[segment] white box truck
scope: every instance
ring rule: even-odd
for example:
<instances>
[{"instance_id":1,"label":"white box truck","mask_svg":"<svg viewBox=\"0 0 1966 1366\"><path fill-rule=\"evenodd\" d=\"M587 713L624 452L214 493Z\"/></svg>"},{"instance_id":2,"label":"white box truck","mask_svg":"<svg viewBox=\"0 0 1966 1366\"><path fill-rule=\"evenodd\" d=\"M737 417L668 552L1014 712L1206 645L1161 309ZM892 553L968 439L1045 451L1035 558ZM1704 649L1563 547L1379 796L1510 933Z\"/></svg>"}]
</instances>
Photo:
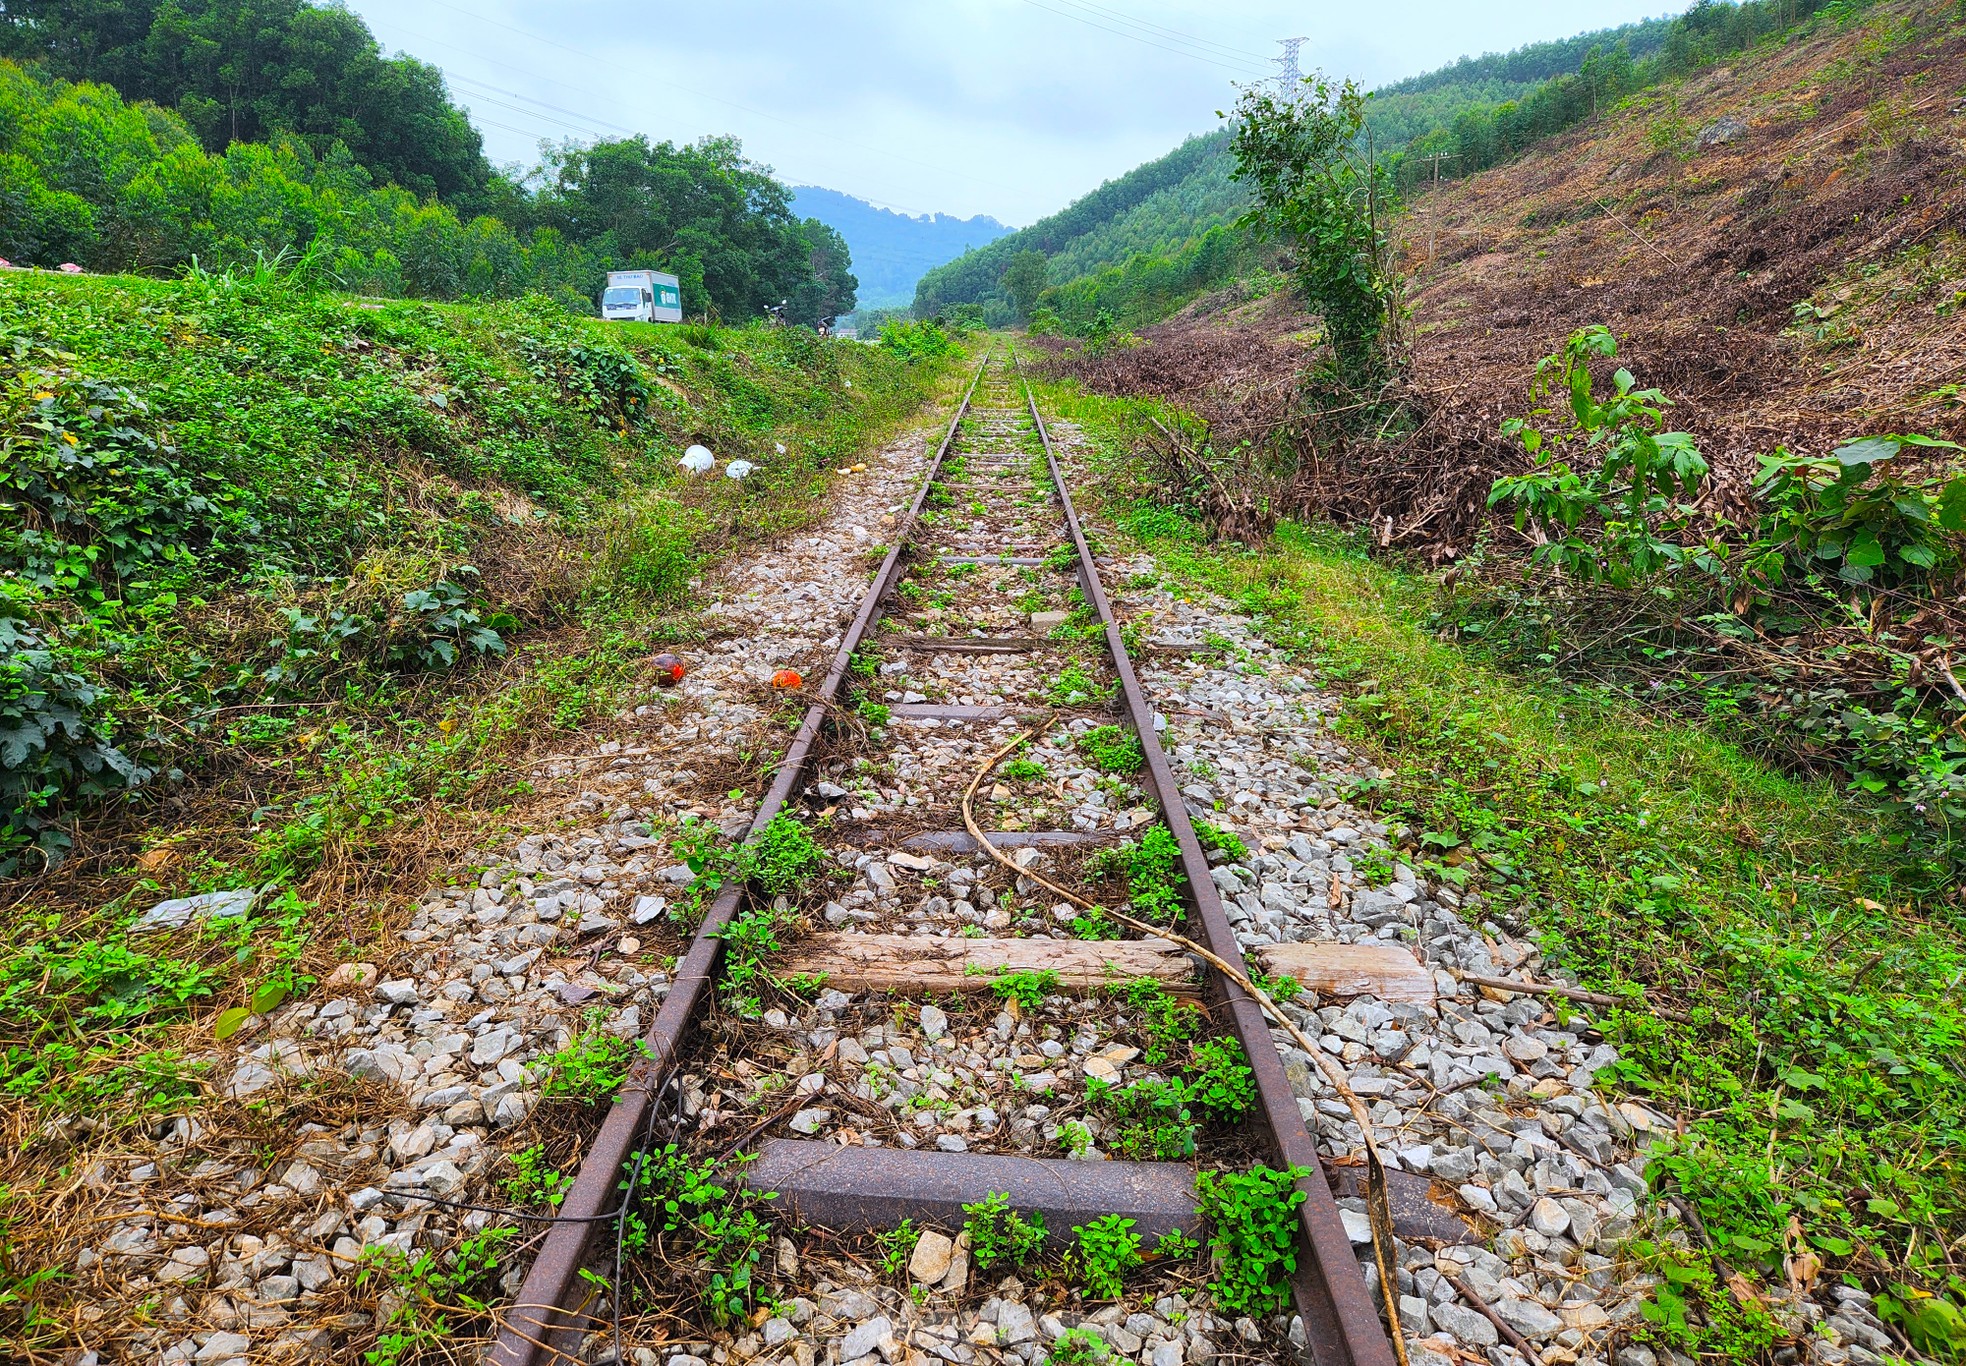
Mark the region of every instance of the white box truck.
<instances>
[{"instance_id":1,"label":"white box truck","mask_svg":"<svg viewBox=\"0 0 1966 1366\"><path fill-rule=\"evenodd\" d=\"M683 317L679 280L672 274L649 270L609 271L601 302L602 318L609 320L681 323Z\"/></svg>"}]
</instances>

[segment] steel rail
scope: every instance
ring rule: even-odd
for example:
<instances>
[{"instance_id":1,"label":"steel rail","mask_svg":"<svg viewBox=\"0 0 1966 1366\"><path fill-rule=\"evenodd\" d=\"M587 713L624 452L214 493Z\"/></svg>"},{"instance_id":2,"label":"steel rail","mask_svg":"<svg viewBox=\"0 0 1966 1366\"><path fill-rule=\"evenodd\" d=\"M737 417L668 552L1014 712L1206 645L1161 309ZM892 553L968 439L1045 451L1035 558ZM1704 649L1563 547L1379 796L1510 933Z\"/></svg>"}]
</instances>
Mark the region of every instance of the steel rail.
<instances>
[{"instance_id":1,"label":"steel rail","mask_svg":"<svg viewBox=\"0 0 1966 1366\"><path fill-rule=\"evenodd\" d=\"M1355 1257L1337 1205L1321 1169L1316 1144L1305 1123L1260 1006L1241 987L1211 968L1207 974L1218 999L1225 1005L1250 1065L1275 1152L1283 1164L1306 1172L1297 1187L1307 1196L1300 1208L1300 1258L1291 1286L1305 1330L1310 1357L1319 1366L1394 1366L1394 1355ZM1081 590L1099 618L1117 674L1123 706L1144 756L1147 783L1177 843L1202 944L1232 964L1243 960L1243 952L1228 921L1206 859L1154 726L1154 713L1134 671L1056 455L1054 444L1020 368L1018 372L1077 555Z\"/></svg>"},{"instance_id":2,"label":"steel rail","mask_svg":"<svg viewBox=\"0 0 1966 1366\"><path fill-rule=\"evenodd\" d=\"M606 1208L714 977L723 946L720 934L740 905L746 888L735 884L723 888L709 907L643 1042L646 1056L636 1064L585 1155L559 1212L562 1221L552 1226L484 1360L488 1366L535 1366L541 1354L576 1356L582 1322L565 1309L601 1213ZM795 791L853 658L877 619L880 606L892 589L923 507L995 349L978 366L930 462L927 475L834 658L752 823L750 834L756 837L776 817Z\"/></svg>"},{"instance_id":3,"label":"steel rail","mask_svg":"<svg viewBox=\"0 0 1966 1366\"><path fill-rule=\"evenodd\" d=\"M561 1210L484 1360L492 1366L541 1366L541 1357L572 1357L591 1318L567 1309L596 1226L614 1193L709 992L721 956L721 932L740 907L746 889L729 885L713 900L645 1039L647 1056L637 1064L585 1156ZM1291 1288L1307 1334L1307 1359L1317 1366L1392 1366L1393 1358L1319 1162L1260 1009L1241 989L1211 968L1208 980L1248 1057L1274 1153L1284 1165L1303 1168L1299 1263ZM1119 682L1125 719L1142 741L1148 787L1178 844L1202 943L1233 963L1242 956L1153 725L1154 715L1135 674L1046 427L1012 348L1009 360L1043 447L1049 473L1075 553L1081 590L1098 615ZM890 547L751 825L752 835L762 831L797 791L831 705L899 577L931 493L995 350L974 373ZM833 1202L845 1208L866 1177L885 1171L878 1184L888 1204L926 1195L930 1187L952 1186L946 1166L917 1173L902 1154L840 1148L823 1153L838 1169ZM802 1144L780 1143L788 1160L800 1163ZM1179 1217L1177 1195L1162 1193L1171 1217ZM1056 1165L1006 1157L998 1162L1036 1167Z\"/></svg>"}]
</instances>

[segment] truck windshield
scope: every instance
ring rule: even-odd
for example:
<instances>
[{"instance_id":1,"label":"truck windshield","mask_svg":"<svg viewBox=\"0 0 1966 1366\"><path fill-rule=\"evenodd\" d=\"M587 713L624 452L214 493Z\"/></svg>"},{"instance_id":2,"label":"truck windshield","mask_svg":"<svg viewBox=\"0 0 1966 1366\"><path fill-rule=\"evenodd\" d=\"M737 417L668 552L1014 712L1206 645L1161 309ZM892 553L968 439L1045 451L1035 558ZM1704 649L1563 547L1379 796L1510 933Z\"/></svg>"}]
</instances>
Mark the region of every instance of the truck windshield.
<instances>
[{"instance_id":1,"label":"truck windshield","mask_svg":"<svg viewBox=\"0 0 1966 1366\"><path fill-rule=\"evenodd\" d=\"M641 291L634 287L612 287L605 290L603 297L603 306L618 307L636 306L641 300Z\"/></svg>"}]
</instances>

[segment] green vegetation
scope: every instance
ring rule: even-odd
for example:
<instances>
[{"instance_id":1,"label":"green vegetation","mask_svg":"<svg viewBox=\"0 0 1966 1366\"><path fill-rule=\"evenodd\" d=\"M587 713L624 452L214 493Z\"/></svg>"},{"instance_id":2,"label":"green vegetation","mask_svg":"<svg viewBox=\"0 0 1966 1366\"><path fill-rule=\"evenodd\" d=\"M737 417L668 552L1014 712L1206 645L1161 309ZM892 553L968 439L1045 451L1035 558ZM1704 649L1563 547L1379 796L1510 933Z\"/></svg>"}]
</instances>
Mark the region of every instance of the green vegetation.
<instances>
[{"instance_id":1,"label":"green vegetation","mask_svg":"<svg viewBox=\"0 0 1966 1366\"><path fill-rule=\"evenodd\" d=\"M1140 1237L1132 1232L1135 1221L1116 1214L1109 1214L1072 1230L1077 1240L1074 1259L1084 1297L1091 1300L1117 1300L1124 1294L1124 1275L1143 1264Z\"/></svg>"},{"instance_id":2,"label":"green vegetation","mask_svg":"<svg viewBox=\"0 0 1966 1366\"><path fill-rule=\"evenodd\" d=\"M1124 775L1139 772L1144 765L1144 758L1139 739L1130 732L1116 725L1095 727L1080 735L1076 744L1101 772Z\"/></svg>"},{"instance_id":3,"label":"green vegetation","mask_svg":"<svg viewBox=\"0 0 1966 1366\"><path fill-rule=\"evenodd\" d=\"M1842 794L1835 783L1792 779L1693 723L1659 718L1601 686L1491 668L1436 633L1437 586L1381 566L1337 535L1285 524L1266 546L1227 553L1199 550L1188 536L1146 541L1164 578L1213 590L1241 604L1271 641L1311 659L1348 697L1339 730L1387 773L1360 796L1406 833L1405 855L1430 878L1476 888L1540 936L1547 957L1595 989L1634 998L1640 985L1687 1012L1685 1024L1641 1007L1604 1011L1598 1021L1622 1057L1598 1082L1684 1117L1684 1134L1653 1159L1655 1178L1696 1208L1715 1246L1685 1254L1678 1284L1693 1285L1719 1265L1780 1280L1782 1257L1805 1247L1833 1275L1854 1275L1930 1326L1965 1302L1940 1251L1960 1237L1958 1188L1944 1154L1966 1139L1966 1084L1954 1063L1966 1026L1955 988L1966 962L1956 898L1934 892L1933 867L1897 821ZM1118 405L1054 391L1052 402L1096 436L1118 420ZM1109 456L1107 496L1122 510L1137 492L1130 467Z\"/></svg>"},{"instance_id":4,"label":"green vegetation","mask_svg":"<svg viewBox=\"0 0 1966 1366\"><path fill-rule=\"evenodd\" d=\"M874 1235L882 1256L883 1274L891 1278L899 1275L907 1266L918 1238L912 1219L904 1219L896 1228Z\"/></svg>"},{"instance_id":5,"label":"green vegetation","mask_svg":"<svg viewBox=\"0 0 1966 1366\"><path fill-rule=\"evenodd\" d=\"M1192 1113L1188 1088L1181 1080L1140 1080L1118 1089L1095 1078L1086 1080L1086 1103L1109 1110L1117 1125L1112 1145L1115 1152L1130 1160L1184 1161L1197 1152L1197 1125Z\"/></svg>"},{"instance_id":6,"label":"green vegetation","mask_svg":"<svg viewBox=\"0 0 1966 1366\"><path fill-rule=\"evenodd\" d=\"M1151 978L1138 978L1112 989L1135 1014L1135 1021L1146 1041L1142 1060L1150 1067L1162 1067L1173 1057L1180 1046L1199 1035L1207 1019L1198 1006L1180 1001L1168 993L1159 982Z\"/></svg>"},{"instance_id":7,"label":"green vegetation","mask_svg":"<svg viewBox=\"0 0 1966 1366\"><path fill-rule=\"evenodd\" d=\"M767 896L789 895L803 890L824 871L827 860L824 850L796 817L782 813L773 818L761 832L746 841L742 849L742 864L745 875Z\"/></svg>"},{"instance_id":8,"label":"green vegetation","mask_svg":"<svg viewBox=\"0 0 1966 1366\"><path fill-rule=\"evenodd\" d=\"M110 10L69 0L26 0L0 14L0 58L0 83L0 256L49 268L67 260L97 271L248 270L265 261L291 258L312 275L357 293L438 299L513 298L534 290L590 315L607 269L653 267L678 275L686 311L744 321L782 304L785 319L812 326L853 310L856 287L844 241L827 225L793 215L790 192L725 136L681 146L638 136L545 148L540 165L517 177L491 171L465 114L450 103L440 72L407 56L383 60L364 23L346 10L292 0L233 0L189 6L142 0Z\"/></svg>"},{"instance_id":9,"label":"green vegetation","mask_svg":"<svg viewBox=\"0 0 1966 1366\"><path fill-rule=\"evenodd\" d=\"M573 1099L590 1105L615 1099L635 1062L648 1054L645 1041L607 1033L608 1013L604 1008L589 1012L582 1032L561 1049L542 1057L536 1065L545 1074L539 1090L543 1097Z\"/></svg>"},{"instance_id":10,"label":"green vegetation","mask_svg":"<svg viewBox=\"0 0 1966 1366\"><path fill-rule=\"evenodd\" d=\"M714 827L685 819L671 846L697 876L691 886L689 904L697 914L726 885L734 881L753 887L758 904L746 904L718 931L724 947L720 985L727 1006L741 1018L754 1018L762 1011L762 989L768 985L792 990L797 982L782 982L769 971L768 960L783 949L780 934L798 923L797 911L779 908L778 899L802 893L826 872L826 854L803 824L791 815L780 813L764 829L733 848Z\"/></svg>"},{"instance_id":11,"label":"green vegetation","mask_svg":"<svg viewBox=\"0 0 1966 1366\"><path fill-rule=\"evenodd\" d=\"M1057 213L927 272L918 283L914 307L918 318L950 313L953 305L976 305L988 326L1006 326L1018 317L1004 286L1005 270L1025 252L1039 252L1046 260L1046 277L1056 285L1122 263L1137 253L1163 255L1177 252L1211 225L1235 217L1246 198L1229 180L1225 133L1190 139L1179 148L1100 187Z\"/></svg>"},{"instance_id":12,"label":"green vegetation","mask_svg":"<svg viewBox=\"0 0 1966 1366\"><path fill-rule=\"evenodd\" d=\"M758 1274L764 1251L770 1245L771 1227L760 1213L776 1195L721 1183L716 1158L697 1159L672 1144L642 1154L636 1204L624 1224L623 1246L662 1267L661 1290L670 1293L679 1281L691 1287L712 1323L724 1328L747 1320L763 1300Z\"/></svg>"},{"instance_id":13,"label":"green vegetation","mask_svg":"<svg viewBox=\"0 0 1966 1366\"><path fill-rule=\"evenodd\" d=\"M1230 1038L1200 1038L1207 1018L1197 1006L1176 1000L1154 979L1140 978L1111 989L1124 1000L1143 1047L1142 1060L1148 1067L1163 1068L1177 1058L1182 1059L1180 1074L1167 1079L1137 1081L1121 1089L1091 1078L1086 1085L1087 1103L1110 1110L1118 1124L1114 1149L1124 1156L1179 1161L1195 1153L1199 1118L1231 1123L1238 1121L1255 1099L1254 1081L1240 1044Z\"/></svg>"},{"instance_id":14,"label":"green vegetation","mask_svg":"<svg viewBox=\"0 0 1966 1366\"><path fill-rule=\"evenodd\" d=\"M1249 850L1241 838L1234 833L1203 821L1196 821L1193 826L1199 842L1204 850L1210 852L1222 852L1230 862L1243 862L1249 857Z\"/></svg>"},{"instance_id":15,"label":"green vegetation","mask_svg":"<svg viewBox=\"0 0 1966 1366\"><path fill-rule=\"evenodd\" d=\"M965 1229L970 1239L970 1251L978 1269L986 1272L1023 1266L1039 1254L1045 1234L1042 1213L1032 1212L1028 1218L1010 1208L1007 1193L991 1192L981 1202L964 1205Z\"/></svg>"},{"instance_id":16,"label":"green vegetation","mask_svg":"<svg viewBox=\"0 0 1966 1366\"><path fill-rule=\"evenodd\" d=\"M1392 229L1396 206L1389 165L1363 137L1367 96L1353 83L1331 84L1318 76L1287 97L1259 85L1245 89L1236 108L1233 142L1237 177L1251 184L1254 206L1243 222L1290 248L1298 292L1322 320L1337 405L1374 404L1392 372L1392 350L1401 316L1400 287Z\"/></svg>"},{"instance_id":17,"label":"green vegetation","mask_svg":"<svg viewBox=\"0 0 1966 1366\"><path fill-rule=\"evenodd\" d=\"M1295 1185L1306 1175L1300 1168L1278 1171L1260 1165L1245 1173L1200 1170L1195 1176L1199 1212L1209 1225L1216 1275L1209 1287L1222 1311L1259 1317L1288 1310L1288 1281L1296 1266L1297 1207L1307 1198Z\"/></svg>"},{"instance_id":18,"label":"green vegetation","mask_svg":"<svg viewBox=\"0 0 1966 1366\"><path fill-rule=\"evenodd\" d=\"M1171 830L1159 824L1148 827L1139 837L1098 852L1088 863L1087 871L1094 876L1120 876L1126 882L1132 915L1147 922L1172 925L1178 923L1184 913L1181 901L1180 850Z\"/></svg>"},{"instance_id":19,"label":"green vegetation","mask_svg":"<svg viewBox=\"0 0 1966 1366\"><path fill-rule=\"evenodd\" d=\"M1674 18L1664 17L1580 34L1570 38L1529 44L1505 53L1462 58L1443 67L1374 90L1367 120L1374 138L1381 147L1397 148L1453 123L1456 117L1470 109L1491 109L1511 100L1519 103L1550 81L1578 76L1595 64L1646 57L1658 49L1672 29ZM1430 179L1432 170L1409 162L1409 167Z\"/></svg>"},{"instance_id":20,"label":"green vegetation","mask_svg":"<svg viewBox=\"0 0 1966 1366\"><path fill-rule=\"evenodd\" d=\"M1028 319L1033 332L1107 337L1159 320L1207 292L1237 284L1244 300L1270 292L1278 260L1237 223L1251 206L1249 187L1233 178L1232 129L1200 137L1105 184L1059 213L931 270L917 286L916 312L926 317L971 307L993 327ZM1373 92L1364 111L1361 143L1387 158L1385 171L1405 193L1505 163L1539 141L1755 45L1851 21L1871 0L1747 0L1743 3L1699 3L1685 13L1459 61ZM1011 296L1007 267L1028 253L1043 254L1046 284L1034 308L1020 307ZM1670 150L1684 155L1696 130L1674 127ZM1661 126L1685 123L1667 116Z\"/></svg>"},{"instance_id":21,"label":"green vegetation","mask_svg":"<svg viewBox=\"0 0 1966 1366\"><path fill-rule=\"evenodd\" d=\"M1243 1117L1256 1099L1255 1083L1241 1044L1231 1036L1197 1042L1193 1049L1193 1074L1188 1080L1189 1099L1204 1112L1221 1122L1233 1122Z\"/></svg>"},{"instance_id":22,"label":"green vegetation","mask_svg":"<svg viewBox=\"0 0 1966 1366\"><path fill-rule=\"evenodd\" d=\"M910 361L933 360L955 354L959 349L959 340L963 334L962 327L931 320L917 322L892 321L882 326L879 336L881 348L895 353Z\"/></svg>"},{"instance_id":23,"label":"green vegetation","mask_svg":"<svg viewBox=\"0 0 1966 1366\"><path fill-rule=\"evenodd\" d=\"M999 777L1007 781L1018 782L1042 781L1048 774L1044 765L1040 762L1026 758L1017 758L1004 763L998 771Z\"/></svg>"},{"instance_id":24,"label":"green vegetation","mask_svg":"<svg viewBox=\"0 0 1966 1366\"><path fill-rule=\"evenodd\" d=\"M219 1094L183 1036L225 1041L310 984L301 970L313 934L421 882L456 819L484 828L529 791L522 754L621 706L690 603L691 581L729 549L811 518L830 470L916 406L945 371L790 329L602 328L538 300L471 308L356 302L273 272L169 282L11 274L0 283L0 868L22 881L0 966L0 1093L16 1111L52 1107L121 1127ZM138 913L169 897L264 887L244 916L132 934ZM598 1037L569 1050L554 1086L588 1100L611 1095L630 1046ZM673 462L691 439L759 465L749 480L687 481ZM95 861L86 879L39 875L74 845Z\"/></svg>"},{"instance_id":25,"label":"green vegetation","mask_svg":"<svg viewBox=\"0 0 1966 1366\"><path fill-rule=\"evenodd\" d=\"M536 1144L509 1156L515 1173L503 1181L503 1188L508 1199L516 1205L543 1205L557 1209L573 1183L573 1178L547 1166L544 1146Z\"/></svg>"},{"instance_id":26,"label":"green vegetation","mask_svg":"<svg viewBox=\"0 0 1966 1366\"><path fill-rule=\"evenodd\" d=\"M1521 50L1526 55L1554 46L1567 69L1553 72L1533 88L1502 92L1502 99L1484 98L1479 84L1467 86L1460 101L1429 100L1432 127L1423 129L1397 94L1413 82L1390 88L1389 114L1399 110L1398 131L1407 133L1405 162L1413 183L1432 177L1432 169L1421 170L1421 158L1442 153L1441 177L1466 176L1510 160L1535 143L1592 118L1636 92L1678 79L1758 44L1849 22L1869 6L1870 0L1743 0L1739 3L1696 3L1678 17L1582 37L1569 43ZM1549 64L1530 61L1519 69L1524 75ZM1576 46L1588 40L1590 45L1580 55Z\"/></svg>"},{"instance_id":27,"label":"green vegetation","mask_svg":"<svg viewBox=\"0 0 1966 1366\"><path fill-rule=\"evenodd\" d=\"M1965 861L1954 833L1966 816L1966 700L1920 654L1936 640L1921 623L1930 605L1951 596L1966 547L1966 475L1898 473L1900 455L1959 451L1954 444L1919 435L1879 434L1848 439L1823 460L1779 449L1759 458L1752 517L1712 523L1692 503L1709 467L1687 433L1661 431L1670 401L1658 390L1634 391L1631 374L1619 369L1601 400L1586 367L1589 358L1615 358L1616 340L1602 327L1583 330L1540 366L1535 397L1559 394L1563 402L1507 424L1536 462L1526 474L1495 481L1490 504L1515 506L1518 526L1534 525L1541 541L1532 557L1570 579L1608 584L1624 621L1612 634L1592 620L1597 604L1552 608L1553 579L1473 584L1450 611L1457 628L1500 658L1526 663L1585 640L1599 672L1728 724L1749 744L1805 767L1834 754L1850 775L1852 785L1902 818L1900 839L1931 858L1935 880ZM1827 683L1810 681L1810 660L1834 658L1841 676Z\"/></svg>"},{"instance_id":28,"label":"green vegetation","mask_svg":"<svg viewBox=\"0 0 1966 1366\"><path fill-rule=\"evenodd\" d=\"M206 153L223 154L232 143L263 143L286 134L318 157L339 157L378 181L399 185L414 197L485 201L493 178L477 132L449 98L440 69L404 55L385 59L362 19L347 10L290 0L223 0L186 6L145 0L121 4L112 11L76 0L11 0L0 20L0 56L36 64L63 82L94 82L113 87L127 99L177 113Z\"/></svg>"},{"instance_id":29,"label":"green vegetation","mask_svg":"<svg viewBox=\"0 0 1966 1366\"><path fill-rule=\"evenodd\" d=\"M1054 1341L1049 1350L1049 1361L1055 1366L1098 1366L1109 1359L1110 1351L1101 1337L1091 1329L1081 1327L1067 1330Z\"/></svg>"},{"instance_id":30,"label":"green vegetation","mask_svg":"<svg viewBox=\"0 0 1966 1366\"><path fill-rule=\"evenodd\" d=\"M538 301L461 311L416 305L358 306L284 276L165 283L17 275L0 280L0 495L17 513L0 524L0 714L8 728L0 861L29 843L56 855L71 836L64 810L205 766L233 745L259 754L258 794L273 796L265 871L307 871L346 824L375 825L440 784L457 796L479 781L472 758L518 728L501 705L444 715L447 692L424 681L484 660L536 678L558 724L576 724L582 711L570 691L618 683L628 644L510 655L513 638L583 616L597 627L655 604L678 607L709 552L806 516L823 471L920 401L929 379L872 351L769 328L723 333L709 352L671 331L584 324ZM428 746L431 763L390 762L389 790L344 800L376 810L281 809L285 778L354 782L381 743L398 753L407 740ZM760 465L750 480L688 483L673 458L693 438Z\"/></svg>"},{"instance_id":31,"label":"green vegetation","mask_svg":"<svg viewBox=\"0 0 1966 1366\"><path fill-rule=\"evenodd\" d=\"M363 1354L366 1366L395 1366L406 1360L413 1360L475 1323L490 1323L503 1250L519 1231L511 1226L494 1226L464 1240L445 1255L424 1247L409 1255L392 1248L374 1247L365 1251L357 1277L358 1286L380 1281L388 1283L392 1307L372 1349Z\"/></svg>"},{"instance_id":32,"label":"green vegetation","mask_svg":"<svg viewBox=\"0 0 1966 1366\"><path fill-rule=\"evenodd\" d=\"M1013 1001L1026 1012L1035 1012L1041 1008L1046 997L1057 989L1059 982L1058 973L1050 970L1025 970L997 975L991 983L991 988L998 998L1007 1002Z\"/></svg>"},{"instance_id":33,"label":"green vegetation","mask_svg":"<svg viewBox=\"0 0 1966 1366\"><path fill-rule=\"evenodd\" d=\"M1054 706L1063 707L1084 706L1107 697L1115 685L1099 685L1080 663L1073 662L1066 665L1047 687L1047 700Z\"/></svg>"}]
</instances>

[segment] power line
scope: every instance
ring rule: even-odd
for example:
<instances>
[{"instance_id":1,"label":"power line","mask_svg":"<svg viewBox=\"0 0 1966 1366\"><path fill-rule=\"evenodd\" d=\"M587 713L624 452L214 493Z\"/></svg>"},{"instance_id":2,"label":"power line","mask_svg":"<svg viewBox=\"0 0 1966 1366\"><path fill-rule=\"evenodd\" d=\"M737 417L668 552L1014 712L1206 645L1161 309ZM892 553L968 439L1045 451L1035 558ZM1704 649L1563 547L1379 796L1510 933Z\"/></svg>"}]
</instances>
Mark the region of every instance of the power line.
<instances>
[{"instance_id":1,"label":"power line","mask_svg":"<svg viewBox=\"0 0 1966 1366\"><path fill-rule=\"evenodd\" d=\"M431 0L432 3L483 24L507 30L531 41L555 47L598 65L605 65L597 55L524 28L487 17L448 0ZM803 131L810 126L806 123L769 112L670 80L664 80L667 87ZM907 156L889 149L844 138L832 138L837 143L920 167L947 172L947 162L931 162ZM976 177L968 176L971 183L1014 193L1018 192L1018 187Z\"/></svg>"},{"instance_id":2,"label":"power line","mask_svg":"<svg viewBox=\"0 0 1966 1366\"><path fill-rule=\"evenodd\" d=\"M1257 63L1269 61L1264 55L1132 17L1087 0L1056 0L1072 8L1088 10L1132 27L1148 30L1180 43L1191 44L1210 49L1229 57L1247 59Z\"/></svg>"},{"instance_id":3,"label":"power line","mask_svg":"<svg viewBox=\"0 0 1966 1366\"><path fill-rule=\"evenodd\" d=\"M1044 11L1141 44L1247 76L1260 75L1260 70L1243 64L1224 61L1191 49L1176 47L1139 34L1111 27L1085 15L1054 8L1038 0L1024 0L1025 3Z\"/></svg>"},{"instance_id":4,"label":"power line","mask_svg":"<svg viewBox=\"0 0 1966 1366\"><path fill-rule=\"evenodd\" d=\"M558 106L515 91L506 90L474 78L446 72L450 79L494 96L503 96L543 110L579 121L579 126L596 133L604 129L627 136L633 136L639 131Z\"/></svg>"}]
</instances>

